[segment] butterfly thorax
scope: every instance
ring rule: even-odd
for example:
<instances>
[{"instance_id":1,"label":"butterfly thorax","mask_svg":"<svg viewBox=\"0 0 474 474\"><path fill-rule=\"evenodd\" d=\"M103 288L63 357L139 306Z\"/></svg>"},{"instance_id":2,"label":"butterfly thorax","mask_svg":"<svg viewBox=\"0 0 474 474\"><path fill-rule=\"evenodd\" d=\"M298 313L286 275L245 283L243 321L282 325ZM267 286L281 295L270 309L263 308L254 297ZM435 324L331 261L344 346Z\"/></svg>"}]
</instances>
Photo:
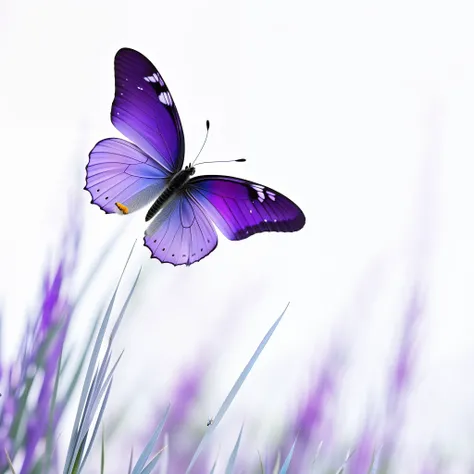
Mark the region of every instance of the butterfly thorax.
<instances>
[{"instance_id":1,"label":"butterfly thorax","mask_svg":"<svg viewBox=\"0 0 474 474\"><path fill-rule=\"evenodd\" d=\"M160 210L163 206L171 197L182 189L192 176L195 172L195 168L191 165L187 165L184 169L174 174L170 180L165 188L154 202L146 214L145 221L151 220Z\"/></svg>"}]
</instances>

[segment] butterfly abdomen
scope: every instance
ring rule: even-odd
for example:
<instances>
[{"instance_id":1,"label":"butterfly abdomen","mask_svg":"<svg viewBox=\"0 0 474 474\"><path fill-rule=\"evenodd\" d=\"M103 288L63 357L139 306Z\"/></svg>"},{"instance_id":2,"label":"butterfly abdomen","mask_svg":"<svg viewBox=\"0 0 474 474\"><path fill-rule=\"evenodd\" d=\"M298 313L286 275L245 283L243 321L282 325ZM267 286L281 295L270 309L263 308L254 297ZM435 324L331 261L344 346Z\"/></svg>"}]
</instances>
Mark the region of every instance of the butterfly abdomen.
<instances>
[{"instance_id":1,"label":"butterfly abdomen","mask_svg":"<svg viewBox=\"0 0 474 474\"><path fill-rule=\"evenodd\" d=\"M169 187L167 187L159 196L152 205L148 211L145 218L145 221L148 221L154 217L159 211L162 207L169 199L175 191Z\"/></svg>"},{"instance_id":2,"label":"butterfly abdomen","mask_svg":"<svg viewBox=\"0 0 474 474\"><path fill-rule=\"evenodd\" d=\"M167 201L177 192L182 188L189 179L192 174L194 174L194 168L190 168L186 167L186 168L175 175L170 181L168 185L158 197L152 205L146 214L145 221L151 220L160 210Z\"/></svg>"}]
</instances>

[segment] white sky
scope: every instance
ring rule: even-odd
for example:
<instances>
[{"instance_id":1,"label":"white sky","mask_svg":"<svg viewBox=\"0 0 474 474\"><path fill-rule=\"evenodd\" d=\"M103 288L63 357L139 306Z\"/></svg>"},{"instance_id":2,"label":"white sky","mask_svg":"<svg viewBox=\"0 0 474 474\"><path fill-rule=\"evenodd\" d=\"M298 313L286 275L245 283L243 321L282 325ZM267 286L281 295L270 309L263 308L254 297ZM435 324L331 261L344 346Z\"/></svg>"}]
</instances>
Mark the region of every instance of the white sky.
<instances>
[{"instance_id":1,"label":"white sky","mask_svg":"<svg viewBox=\"0 0 474 474\"><path fill-rule=\"evenodd\" d=\"M153 375L142 408L146 412L163 379L169 386L177 367L196 356L195 350L222 344L224 354L214 367L212 389L202 421L213 413L262 336L289 300L291 309L229 414L227 429L234 439L244 415L253 422L270 420L292 407L333 337L347 338L354 347L340 400L345 414L339 428L353 434L380 393L380 384L396 339L405 292L420 271L428 292L428 303L419 335L422 354L412 395L406 440L410 457L433 442L444 446L446 454L468 460L474 424L474 386L470 378L474 359L474 166L474 39L472 2L465 1L334 2L284 1L84 1L80 2L3 0L0 5L0 86L1 186L0 279L8 352L12 350L27 309L32 307L48 255L58 255L69 203L78 195L85 224L82 264L85 269L108 240L116 235L117 249L94 289L95 298L105 293L117 277L134 238L139 238L129 275L142 264L144 280L119 342L127 349L121 376L137 371L137 363ZM237 243L220 238L218 250L191 268L175 268L148 259L148 250L141 247L142 215L132 219L122 234L119 216L104 216L83 190L88 151L101 138L120 136L108 120L113 93L113 56L124 45L143 52L161 71L178 106L186 135L187 162L195 157L203 138L205 119L211 120L210 138L203 154L206 160L247 157L245 165L209 165L206 172L232 174L262 182L288 195L304 209L307 227L297 234L265 234ZM93 312L83 311L80 323L86 325ZM130 393L128 377L121 385L124 394Z\"/></svg>"}]
</instances>

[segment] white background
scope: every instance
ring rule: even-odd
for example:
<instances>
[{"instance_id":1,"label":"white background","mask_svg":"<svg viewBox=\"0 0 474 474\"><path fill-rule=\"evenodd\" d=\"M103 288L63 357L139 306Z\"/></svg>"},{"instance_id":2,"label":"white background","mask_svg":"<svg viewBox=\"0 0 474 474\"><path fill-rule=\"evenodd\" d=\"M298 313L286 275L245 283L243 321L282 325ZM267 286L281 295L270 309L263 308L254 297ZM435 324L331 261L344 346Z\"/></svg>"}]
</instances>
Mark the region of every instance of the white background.
<instances>
[{"instance_id":1,"label":"white background","mask_svg":"<svg viewBox=\"0 0 474 474\"><path fill-rule=\"evenodd\" d=\"M82 273L111 239L116 241L112 256L94 284L92 299L110 293L135 238L139 239L129 268L130 276L143 264L143 280L117 345L127 348L111 405L135 392L138 417L148 413L158 396L166 400L179 368L199 357L213 357L207 397L203 405L202 424L213 414L268 327L291 300L289 311L231 410L221 436L234 438L243 420L258 429L247 437L263 445L269 430L293 412L333 340L348 349L349 363L340 394L338 435L347 442L382 402L384 379L395 352L404 302L414 280L420 278L428 299L418 332L419 358L409 405L410 418L404 437L408 463L416 463L426 447L440 446L443 453L460 461L469 459L474 424L472 370L474 354L474 185L474 29L470 2L402 1L397 2L357 1L314 2L122 1L44 2L3 0L0 5L0 86L1 186L0 279L7 353L12 353L27 310L33 309L45 264L60 255L64 229L75 199L81 200L77 217L83 219ZM83 189L88 151L102 138L119 135L108 120L113 94L113 56L124 45L142 51L159 69L173 93L184 127L188 162L193 159L203 141L206 118L211 121L210 137L202 156L207 160L247 157L247 164L209 165L201 172L233 174L267 184L289 196L302 207L308 220L304 230L294 234L263 234L239 243L220 239L217 251L191 268L176 268L148 259L149 251L141 246L143 215L127 218L103 215ZM93 316L92 304L83 310L75 330L80 334ZM136 381L145 374L147 383L137 391Z\"/></svg>"}]
</instances>

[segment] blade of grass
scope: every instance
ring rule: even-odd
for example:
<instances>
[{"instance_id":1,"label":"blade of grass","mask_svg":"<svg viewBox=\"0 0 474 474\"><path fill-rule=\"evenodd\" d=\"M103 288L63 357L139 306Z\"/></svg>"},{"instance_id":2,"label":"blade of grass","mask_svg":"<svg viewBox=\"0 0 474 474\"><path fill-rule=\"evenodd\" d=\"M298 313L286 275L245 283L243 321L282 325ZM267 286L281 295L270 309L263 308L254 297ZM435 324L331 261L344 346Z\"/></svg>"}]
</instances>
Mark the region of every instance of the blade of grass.
<instances>
[{"instance_id":1,"label":"blade of grass","mask_svg":"<svg viewBox=\"0 0 474 474\"><path fill-rule=\"evenodd\" d=\"M56 405L58 390L61 369L62 361L62 352L59 357L57 367L53 390L52 399L51 399L49 415L49 422L48 431L46 439L45 460L44 472L48 474L50 467L52 463L53 441Z\"/></svg>"},{"instance_id":2,"label":"blade of grass","mask_svg":"<svg viewBox=\"0 0 474 474\"><path fill-rule=\"evenodd\" d=\"M376 474L379 470L380 459L381 457L382 446L377 450L375 451L373 457L370 468L369 469L369 473L367 474Z\"/></svg>"},{"instance_id":3,"label":"blade of grass","mask_svg":"<svg viewBox=\"0 0 474 474\"><path fill-rule=\"evenodd\" d=\"M168 470L169 462L169 437L168 433L165 433L164 438L163 458L162 461L160 465L160 474L167 474Z\"/></svg>"},{"instance_id":4,"label":"blade of grass","mask_svg":"<svg viewBox=\"0 0 474 474\"><path fill-rule=\"evenodd\" d=\"M278 474L279 469L280 470L281 457L281 453L279 450L277 454L277 460L276 458L275 464L273 468L272 474Z\"/></svg>"},{"instance_id":5,"label":"blade of grass","mask_svg":"<svg viewBox=\"0 0 474 474\"><path fill-rule=\"evenodd\" d=\"M84 438L80 444L78 454L74 460L74 462L72 470L72 474L78 474L79 470L80 461L83 453L87 438Z\"/></svg>"},{"instance_id":6,"label":"blade of grass","mask_svg":"<svg viewBox=\"0 0 474 474\"><path fill-rule=\"evenodd\" d=\"M286 474L288 470L294 451L296 443L297 440L295 439L289 452L284 462L280 471L280 474Z\"/></svg>"},{"instance_id":7,"label":"blade of grass","mask_svg":"<svg viewBox=\"0 0 474 474\"><path fill-rule=\"evenodd\" d=\"M260 474L265 474L265 470L263 462L260 451L257 451L258 453L259 460Z\"/></svg>"},{"instance_id":8,"label":"blade of grass","mask_svg":"<svg viewBox=\"0 0 474 474\"><path fill-rule=\"evenodd\" d=\"M349 460L353 454L353 451L349 450L347 451L346 457L343 463L338 470L336 474L340 474L344 473L344 472Z\"/></svg>"},{"instance_id":9,"label":"blade of grass","mask_svg":"<svg viewBox=\"0 0 474 474\"><path fill-rule=\"evenodd\" d=\"M243 426L242 426L239 433L237 440L229 458L229 460L226 469L225 474L232 474L234 470L236 460L240 444L242 434L243 430Z\"/></svg>"},{"instance_id":10,"label":"blade of grass","mask_svg":"<svg viewBox=\"0 0 474 474\"><path fill-rule=\"evenodd\" d=\"M116 234L114 234L106 244L102 248L93 264L89 267L90 269L81 287L77 293L77 298L72 303L72 307L71 311L73 311L78 304L80 300L83 296L88 290L91 284L94 280L94 275L99 271L109 252L117 241ZM130 253L129 260L134 248L137 240L135 240ZM126 225L126 224L122 226L124 230Z\"/></svg>"},{"instance_id":11,"label":"blade of grass","mask_svg":"<svg viewBox=\"0 0 474 474\"><path fill-rule=\"evenodd\" d=\"M131 474L141 474L149 457L150 457L152 451L163 428L170 410L170 405L168 405L167 409L160 423L155 430L149 441L142 452L133 469Z\"/></svg>"},{"instance_id":12,"label":"blade of grass","mask_svg":"<svg viewBox=\"0 0 474 474\"><path fill-rule=\"evenodd\" d=\"M217 459L214 463L210 472L210 474L214 474L215 469L217 464Z\"/></svg>"},{"instance_id":13,"label":"blade of grass","mask_svg":"<svg viewBox=\"0 0 474 474\"><path fill-rule=\"evenodd\" d=\"M109 362L111 357L112 343L130 301L131 297L135 290L141 271L140 269L125 302L122 307L109 339L107 348L104 357L103 362L100 366L97 375L97 382L94 386L94 391L91 387L92 399L96 399L96 403L90 405L89 413L83 417L84 423L80 430L80 436L84 435L84 429L88 429L88 426L91 420L91 417L95 412L98 403L105 389L107 382L103 383L104 378L107 371ZM110 372L108 378L110 379L115 370L118 363L123 353L123 351L119 358ZM94 392L97 387L98 392ZM98 387L101 387L100 391Z\"/></svg>"},{"instance_id":14,"label":"blade of grass","mask_svg":"<svg viewBox=\"0 0 474 474\"><path fill-rule=\"evenodd\" d=\"M64 474L69 474L72 460L76 458L79 451L79 444L81 443L79 435L80 424L87 401L90 401L92 384L95 379L92 372L96 371L96 363L98 358L99 352L105 333L106 328L113 306L118 288L118 285L117 285L101 324L94 346L84 382L74 423L65 465ZM120 284L121 277L119 281Z\"/></svg>"},{"instance_id":15,"label":"blade of grass","mask_svg":"<svg viewBox=\"0 0 474 474\"><path fill-rule=\"evenodd\" d=\"M186 474L190 473L192 468L197 460L205 445L213 432L219 424L241 387L252 368L263 350L270 339L288 308L289 302L281 314L268 331L262 340L232 388L217 413L212 424L207 429L196 450L186 471Z\"/></svg>"},{"instance_id":16,"label":"blade of grass","mask_svg":"<svg viewBox=\"0 0 474 474\"><path fill-rule=\"evenodd\" d=\"M145 467L141 472L140 474L150 474L155 467L159 460L163 451L163 449L156 453L155 455L152 459Z\"/></svg>"},{"instance_id":17,"label":"blade of grass","mask_svg":"<svg viewBox=\"0 0 474 474\"><path fill-rule=\"evenodd\" d=\"M101 449L101 471L100 469L101 474L104 474L105 464L105 439L104 428L102 428L102 432Z\"/></svg>"},{"instance_id":18,"label":"blade of grass","mask_svg":"<svg viewBox=\"0 0 474 474\"><path fill-rule=\"evenodd\" d=\"M25 379L23 391L20 397L18 406L16 408L15 416L11 424L9 432L9 438L14 441L13 452L15 454L19 446L23 446L23 439L22 428L25 422L24 416L28 414L27 406L28 398L30 394L37 374L38 368L44 364L44 358L47 351L51 345L62 326L61 323L51 327L51 329L37 351L36 356L31 366L34 370Z\"/></svg>"},{"instance_id":19,"label":"blade of grass","mask_svg":"<svg viewBox=\"0 0 474 474\"><path fill-rule=\"evenodd\" d=\"M90 403L86 405L81 426L79 432L79 436L83 438L90 428L92 422L98 407L104 395L107 390L119 362L123 354L123 351L104 381L101 377L97 377L97 382L91 390L92 394ZM103 363L108 365L110 359L109 358Z\"/></svg>"},{"instance_id":20,"label":"blade of grass","mask_svg":"<svg viewBox=\"0 0 474 474\"><path fill-rule=\"evenodd\" d=\"M7 460L9 469L10 469L12 474L16 474L15 470L12 464L12 461L6 448L4 448L4 450Z\"/></svg>"},{"instance_id":21,"label":"blade of grass","mask_svg":"<svg viewBox=\"0 0 474 474\"><path fill-rule=\"evenodd\" d=\"M129 463L128 474L131 474L132 470L133 462L133 447L131 450Z\"/></svg>"},{"instance_id":22,"label":"blade of grass","mask_svg":"<svg viewBox=\"0 0 474 474\"><path fill-rule=\"evenodd\" d=\"M85 349L82 354L81 358L77 366L71 381L69 382L68 387L64 396L63 399L65 402L71 398L72 394L76 387L83 369L88 353L89 346L91 347L94 335L98 327L100 321L100 317L97 317L89 334L87 341L85 345ZM99 314L102 314L102 309ZM69 359L70 354L68 354Z\"/></svg>"},{"instance_id":23,"label":"blade of grass","mask_svg":"<svg viewBox=\"0 0 474 474\"><path fill-rule=\"evenodd\" d=\"M113 379L111 378L107 385L107 389L104 396L100 409L95 426L94 427L91 438L84 456L83 456L79 471L80 472L83 468L88 457L95 440L98 429L102 420L103 414L105 410L110 393L112 385Z\"/></svg>"},{"instance_id":24,"label":"blade of grass","mask_svg":"<svg viewBox=\"0 0 474 474\"><path fill-rule=\"evenodd\" d=\"M77 458L81 442L81 438L78 436L81 419L84 414L85 405L88 395L99 354L102 343L118 290L132 253L135 243L131 250L117 284L104 316L95 341L80 397L79 403L72 431L63 474L71 474L72 460Z\"/></svg>"}]
</instances>

